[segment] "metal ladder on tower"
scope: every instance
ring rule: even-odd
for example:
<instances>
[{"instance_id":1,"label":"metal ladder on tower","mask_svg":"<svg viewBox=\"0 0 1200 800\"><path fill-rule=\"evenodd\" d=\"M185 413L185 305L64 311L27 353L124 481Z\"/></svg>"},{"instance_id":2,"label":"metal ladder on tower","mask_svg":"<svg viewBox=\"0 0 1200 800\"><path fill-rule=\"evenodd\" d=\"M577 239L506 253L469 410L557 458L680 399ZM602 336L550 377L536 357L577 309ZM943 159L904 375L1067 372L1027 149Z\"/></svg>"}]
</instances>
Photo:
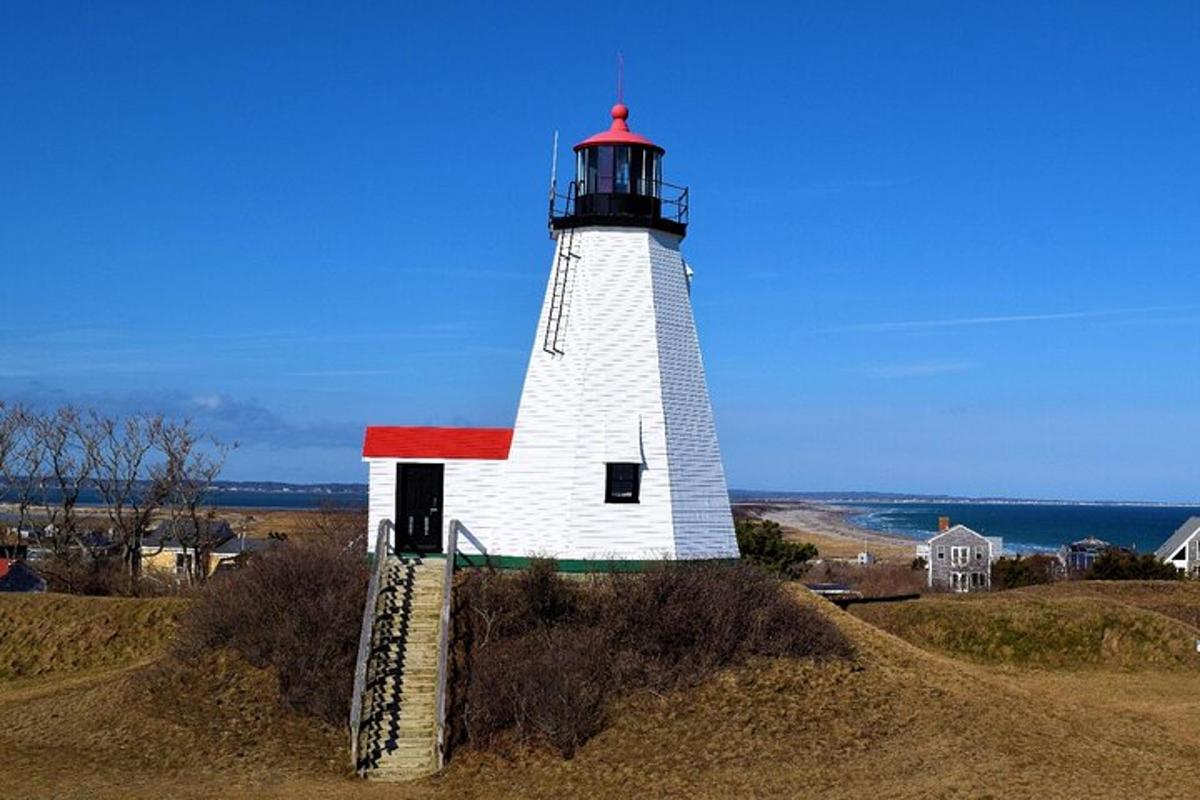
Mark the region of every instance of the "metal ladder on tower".
<instances>
[{"instance_id":1,"label":"metal ladder on tower","mask_svg":"<svg viewBox=\"0 0 1200 800\"><path fill-rule=\"evenodd\" d=\"M572 260L581 258L573 249L574 227L570 227L559 233L554 275L552 279L551 296L546 319L543 347L544 351L552 355L564 355L565 327L570 307ZM573 196L576 190L574 183L570 189Z\"/></svg>"}]
</instances>

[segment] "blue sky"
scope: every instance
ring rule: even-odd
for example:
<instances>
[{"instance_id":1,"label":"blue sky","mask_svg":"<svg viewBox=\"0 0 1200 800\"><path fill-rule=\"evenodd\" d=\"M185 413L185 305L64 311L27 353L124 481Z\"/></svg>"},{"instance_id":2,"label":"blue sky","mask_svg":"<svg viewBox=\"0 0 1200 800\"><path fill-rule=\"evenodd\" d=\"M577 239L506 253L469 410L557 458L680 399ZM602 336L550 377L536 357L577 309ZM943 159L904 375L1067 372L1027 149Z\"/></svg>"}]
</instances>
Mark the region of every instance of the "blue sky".
<instances>
[{"instance_id":1,"label":"blue sky","mask_svg":"<svg viewBox=\"0 0 1200 800\"><path fill-rule=\"evenodd\" d=\"M359 443L364 423L511 425L552 250L543 225L552 131L568 145L604 127L614 94L615 52L624 51L631 126L667 147L666 179L692 186L692 225L683 248L696 271L693 299L731 486L807 490L854 489L1089 498L1200 498L1200 188L1200 7L1193 3L744 4L708 11L693 3L526 6L504 4L12 3L0 28L0 263L5 313L0 318L0 397L185 413L240 447L226 473L235 479L363 480Z\"/></svg>"}]
</instances>

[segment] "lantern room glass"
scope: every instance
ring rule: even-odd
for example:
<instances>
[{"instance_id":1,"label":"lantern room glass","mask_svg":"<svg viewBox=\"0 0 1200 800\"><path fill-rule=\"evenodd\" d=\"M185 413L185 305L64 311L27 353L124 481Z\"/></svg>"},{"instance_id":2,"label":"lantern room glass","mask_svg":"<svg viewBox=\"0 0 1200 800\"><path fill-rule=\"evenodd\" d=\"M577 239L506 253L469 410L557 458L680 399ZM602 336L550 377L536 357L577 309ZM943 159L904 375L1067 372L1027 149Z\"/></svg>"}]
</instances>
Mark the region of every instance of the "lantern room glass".
<instances>
[{"instance_id":1,"label":"lantern room glass","mask_svg":"<svg viewBox=\"0 0 1200 800\"><path fill-rule=\"evenodd\" d=\"M631 194L657 198L661 197L661 154L654 148L631 145L601 145L582 149L578 152L576 169L577 189L579 194Z\"/></svg>"}]
</instances>

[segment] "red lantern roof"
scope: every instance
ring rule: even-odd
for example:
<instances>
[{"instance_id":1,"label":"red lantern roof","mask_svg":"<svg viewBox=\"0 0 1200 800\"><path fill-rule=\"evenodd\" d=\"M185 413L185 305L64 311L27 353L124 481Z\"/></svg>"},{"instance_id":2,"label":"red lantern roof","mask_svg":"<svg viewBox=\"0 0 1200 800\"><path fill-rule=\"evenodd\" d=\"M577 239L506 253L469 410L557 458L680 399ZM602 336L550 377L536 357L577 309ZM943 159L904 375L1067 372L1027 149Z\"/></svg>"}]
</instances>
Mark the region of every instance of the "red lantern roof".
<instances>
[{"instance_id":1,"label":"red lantern roof","mask_svg":"<svg viewBox=\"0 0 1200 800\"><path fill-rule=\"evenodd\" d=\"M574 151L593 146L618 144L647 146L664 153L664 149L645 137L631 131L627 123L629 112L628 107L619 101L611 108L612 123L609 129L594 135L575 145Z\"/></svg>"},{"instance_id":2,"label":"red lantern roof","mask_svg":"<svg viewBox=\"0 0 1200 800\"><path fill-rule=\"evenodd\" d=\"M505 460L508 456L513 434L513 429L479 428L416 427L369 426L366 430L363 448L363 457L398 458L425 458L443 460L471 459L482 460Z\"/></svg>"}]
</instances>

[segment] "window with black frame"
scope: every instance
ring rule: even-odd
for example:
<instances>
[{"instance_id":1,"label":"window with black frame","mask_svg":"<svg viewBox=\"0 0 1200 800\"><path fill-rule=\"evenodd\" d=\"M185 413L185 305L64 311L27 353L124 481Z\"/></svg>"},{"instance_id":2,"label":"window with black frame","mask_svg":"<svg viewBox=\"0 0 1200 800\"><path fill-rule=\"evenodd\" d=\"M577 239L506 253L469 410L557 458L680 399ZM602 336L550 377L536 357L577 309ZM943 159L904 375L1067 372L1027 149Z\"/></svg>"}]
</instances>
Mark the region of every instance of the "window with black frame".
<instances>
[{"instance_id":1,"label":"window with black frame","mask_svg":"<svg viewBox=\"0 0 1200 800\"><path fill-rule=\"evenodd\" d=\"M640 471L641 465L637 463L607 463L605 503L638 503L640 490Z\"/></svg>"}]
</instances>

